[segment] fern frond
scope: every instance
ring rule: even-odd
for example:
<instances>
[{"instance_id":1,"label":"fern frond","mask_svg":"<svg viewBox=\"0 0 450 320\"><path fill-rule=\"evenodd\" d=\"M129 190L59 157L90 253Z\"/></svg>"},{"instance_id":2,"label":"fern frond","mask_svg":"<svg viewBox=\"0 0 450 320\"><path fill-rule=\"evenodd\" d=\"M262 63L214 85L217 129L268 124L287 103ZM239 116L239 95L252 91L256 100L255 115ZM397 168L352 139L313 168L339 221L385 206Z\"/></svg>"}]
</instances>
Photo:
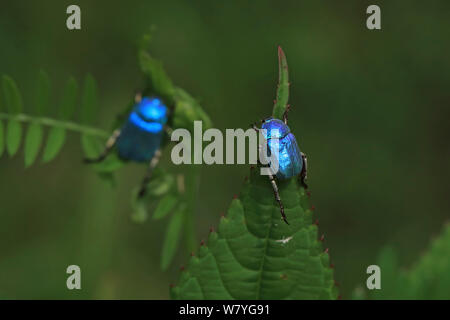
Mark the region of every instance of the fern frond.
<instances>
[{"instance_id":1,"label":"fern frond","mask_svg":"<svg viewBox=\"0 0 450 320\"><path fill-rule=\"evenodd\" d=\"M54 159L60 151L64 145L67 131L72 131L81 134L84 139L105 139L110 135L105 131L88 125L92 120L97 102L95 81L92 76L88 75L85 82L82 102L81 123L77 123L73 119L75 112L77 100L78 84L72 76L65 86L59 107L57 119L46 116L49 112L50 102L50 81L45 71L40 71L37 83L37 88L34 102L35 110L29 113L24 112L22 96L16 83L11 77L4 75L2 79L2 90L6 107L4 110L0 109L0 157L6 151L12 157L18 152L24 136L24 149L25 167L31 166L36 160L40 150L42 149L42 162L46 163ZM48 128L47 140L44 139L44 128ZM27 124L25 135L23 124Z\"/></svg>"}]
</instances>

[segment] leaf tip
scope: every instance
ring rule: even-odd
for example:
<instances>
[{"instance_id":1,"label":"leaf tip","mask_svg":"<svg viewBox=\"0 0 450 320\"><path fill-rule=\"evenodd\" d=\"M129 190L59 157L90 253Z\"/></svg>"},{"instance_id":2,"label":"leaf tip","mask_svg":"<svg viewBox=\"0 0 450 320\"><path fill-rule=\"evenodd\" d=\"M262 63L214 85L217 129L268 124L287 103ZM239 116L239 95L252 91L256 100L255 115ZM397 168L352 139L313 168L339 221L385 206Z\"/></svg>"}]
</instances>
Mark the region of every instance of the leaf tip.
<instances>
[{"instance_id":1,"label":"leaf tip","mask_svg":"<svg viewBox=\"0 0 450 320\"><path fill-rule=\"evenodd\" d=\"M277 49L278 49L278 53L279 57L282 57L284 54L283 50L280 44L279 46L278 44Z\"/></svg>"},{"instance_id":2,"label":"leaf tip","mask_svg":"<svg viewBox=\"0 0 450 320\"><path fill-rule=\"evenodd\" d=\"M279 44L278 47L278 54L280 70L282 68L287 69L286 56L281 46Z\"/></svg>"}]
</instances>

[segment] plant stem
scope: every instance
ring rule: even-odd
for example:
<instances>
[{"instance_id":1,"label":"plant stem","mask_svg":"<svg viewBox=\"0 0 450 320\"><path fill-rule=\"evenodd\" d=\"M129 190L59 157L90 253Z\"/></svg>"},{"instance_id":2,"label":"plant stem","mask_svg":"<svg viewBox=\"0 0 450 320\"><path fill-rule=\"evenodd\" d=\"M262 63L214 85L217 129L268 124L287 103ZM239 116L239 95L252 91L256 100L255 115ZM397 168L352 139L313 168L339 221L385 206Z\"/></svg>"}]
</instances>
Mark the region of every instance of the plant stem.
<instances>
[{"instance_id":1,"label":"plant stem","mask_svg":"<svg viewBox=\"0 0 450 320\"><path fill-rule=\"evenodd\" d=\"M45 117L36 117L24 114L10 114L0 113L0 119L13 120L24 122L37 123L48 126L53 127L58 127L73 131L78 132L89 135L104 138L108 138L109 134L104 130L91 127L68 121L59 120Z\"/></svg>"}]
</instances>

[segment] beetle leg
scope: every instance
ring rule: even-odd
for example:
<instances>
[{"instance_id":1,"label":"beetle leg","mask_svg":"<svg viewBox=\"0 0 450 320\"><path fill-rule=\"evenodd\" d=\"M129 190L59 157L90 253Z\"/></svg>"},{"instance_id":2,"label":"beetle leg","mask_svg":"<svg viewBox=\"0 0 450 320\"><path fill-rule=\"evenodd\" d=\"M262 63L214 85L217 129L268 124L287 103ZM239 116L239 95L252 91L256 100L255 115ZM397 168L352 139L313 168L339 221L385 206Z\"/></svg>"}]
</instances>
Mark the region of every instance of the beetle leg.
<instances>
[{"instance_id":1,"label":"beetle leg","mask_svg":"<svg viewBox=\"0 0 450 320\"><path fill-rule=\"evenodd\" d=\"M308 187L305 181L307 180L307 159L306 155L302 152L301 154L303 163L302 170L300 174L300 182L305 189L309 188Z\"/></svg>"},{"instance_id":2,"label":"beetle leg","mask_svg":"<svg viewBox=\"0 0 450 320\"><path fill-rule=\"evenodd\" d=\"M251 125L250 123L250 127L254 129L255 131L259 132L260 128L259 129L256 125L256 123L252 123Z\"/></svg>"},{"instance_id":3,"label":"beetle leg","mask_svg":"<svg viewBox=\"0 0 450 320\"><path fill-rule=\"evenodd\" d=\"M261 131L260 130L260 128L259 128L254 124L253 123L252 128L257 132Z\"/></svg>"},{"instance_id":4,"label":"beetle leg","mask_svg":"<svg viewBox=\"0 0 450 320\"><path fill-rule=\"evenodd\" d=\"M280 198L278 187L276 183L275 179L273 175L268 175L270 181L273 189L275 198L279 205L282 218L286 224L290 224L288 222L285 214L283 205Z\"/></svg>"},{"instance_id":5,"label":"beetle leg","mask_svg":"<svg viewBox=\"0 0 450 320\"><path fill-rule=\"evenodd\" d=\"M275 179L273 175L268 175L270 181L273 189L275 198L278 203L280 207L280 211L282 218L286 224L290 225L289 224L285 215L284 211L284 207L281 201L280 195L279 194L278 187L276 183ZM260 128L257 127L256 124L251 124L252 128L258 132L260 131ZM263 124L265 120L261 120L261 121ZM259 160L258 159L258 164L261 164Z\"/></svg>"},{"instance_id":6,"label":"beetle leg","mask_svg":"<svg viewBox=\"0 0 450 320\"><path fill-rule=\"evenodd\" d=\"M288 121L288 113L290 110L290 105L288 104L283 114L283 120L286 125L287 125Z\"/></svg>"},{"instance_id":7,"label":"beetle leg","mask_svg":"<svg viewBox=\"0 0 450 320\"><path fill-rule=\"evenodd\" d=\"M116 143L118 138L120 135L120 130L116 129L108 139L106 143L105 147L101 154L96 158L85 158L84 161L86 163L98 163L103 161L108 155Z\"/></svg>"},{"instance_id":8,"label":"beetle leg","mask_svg":"<svg viewBox=\"0 0 450 320\"><path fill-rule=\"evenodd\" d=\"M138 198L142 198L145 194L147 189L147 186L151 178L154 169L157 165L158 164L162 154L160 150L158 149L151 160L146 174L143 179L141 183L140 189L138 193Z\"/></svg>"}]
</instances>

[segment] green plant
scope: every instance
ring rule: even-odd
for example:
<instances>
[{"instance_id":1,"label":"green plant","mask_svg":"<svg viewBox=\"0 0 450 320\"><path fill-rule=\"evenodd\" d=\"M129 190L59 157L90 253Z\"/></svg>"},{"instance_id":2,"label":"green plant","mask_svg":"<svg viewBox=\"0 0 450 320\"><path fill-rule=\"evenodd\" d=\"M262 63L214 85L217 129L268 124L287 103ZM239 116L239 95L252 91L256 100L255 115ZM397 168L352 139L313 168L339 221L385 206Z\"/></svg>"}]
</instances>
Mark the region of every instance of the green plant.
<instances>
[{"instance_id":1,"label":"green plant","mask_svg":"<svg viewBox=\"0 0 450 320\"><path fill-rule=\"evenodd\" d=\"M448 222L444 227L441 235L432 242L427 252L408 270L402 269L398 264L398 260L396 252L392 247L385 247L380 253L377 260L377 264L381 270L381 290L372 290L367 293L360 289L355 291L354 298L364 298L366 295L370 299L450 299L450 225Z\"/></svg>"},{"instance_id":2,"label":"green plant","mask_svg":"<svg viewBox=\"0 0 450 320\"><path fill-rule=\"evenodd\" d=\"M59 118L48 117L52 111L50 107L50 82L46 73L41 70L37 84L34 113L30 114L23 113L23 100L16 83L8 75L2 77L2 86L7 108L4 113L0 107L0 157L6 149L10 156L16 155L22 139L22 127L21 122L29 124L24 143L25 167L31 166L35 161L44 139L44 126L49 127L48 137L43 149L42 162L48 162L54 159L65 143L67 130L80 133L84 156L88 158L96 158L104 148L104 144L110 133L92 125L98 108L97 87L95 80L90 74L86 76L80 101L79 122L73 121L78 101L78 84L72 76L66 84L58 109ZM194 218L199 180L199 169L193 166L184 174L176 177L162 168L157 168L149 184L147 197L138 199L136 189L131 193L132 219L136 222L144 222L148 215L147 208L149 202L156 203L153 219L158 220L168 217L172 212L162 247L161 268L166 270L178 249L180 234L184 233L186 240L186 247L189 253L195 248ZM193 120L202 120L204 129L211 127L211 120L196 100L185 91L173 85L163 68L161 62L151 57L146 49L151 39L151 34L145 34L139 44L138 57L140 68L144 76L145 85L142 94L162 97L167 104L174 107L174 113L170 120L172 129L181 128L193 131ZM113 152L102 162L90 166L102 179L110 183L114 183L114 173L126 164ZM131 102L118 117L112 127L114 129L121 127L135 102ZM3 119L8 124L4 130Z\"/></svg>"},{"instance_id":3,"label":"green plant","mask_svg":"<svg viewBox=\"0 0 450 320\"><path fill-rule=\"evenodd\" d=\"M6 108L0 112L0 157L5 149L11 157L15 155L19 149L23 136L22 122L28 124L24 145L25 166L29 167L36 161L39 151L43 146L42 157L42 162L49 162L55 158L65 143L67 130L81 133L81 139L85 152L90 153L92 141L109 136L106 131L90 126L97 108L96 87L95 81L91 75L86 75L81 99L80 122L70 120L74 117L77 103L78 84L73 77L69 78L65 86L58 108L59 118L52 118L47 116L50 112L50 82L46 73L42 70L39 75L34 103L34 112L29 114L24 112L22 95L15 82L9 76L3 75L2 80L2 87ZM44 143L44 126L49 128L47 139ZM4 128L3 121L6 121L6 131Z\"/></svg>"},{"instance_id":4,"label":"green plant","mask_svg":"<svg viewBox=\"0 0 450 320\"><path fill-rule=\"evenodd\" d=\"M289 220L290 226L280 220L280 209L274 198L272 189L266 177L260 175L259 170L253 169L250 173L250 178L246 180L241 194L232 201L226 215L221 218L217 231L211 229L207 243L202 242L197 255L192 255L186 268L182 268L181 275L177 285L171 288L172 299L336 299L338 295L333 276L333 269L330 265L328 250L323 251L321 242L318 236L318 226L313 221L313 208L309 205L308 194L295 178L279 182L279 188ZM288 96L288 72L286 58L280 48L279 82L273 116L280 119L287 106Z\"/></svg>"},{"instance_id":5,"label":"green plant","mask_svg":"<svg viewBox=\"0 0 450 320\"><path fill-rule=\"evenodd\" d=\"M194 229L195 224L194 218L199 181L200 169L192 165L184 174L176 177L162 170L158 170L148 188L148 197L139 199L135 190L132 200L132 205L135 210L133 216L135 221L144 221L148 215L146 202L150 200L154 202L159 199L152 218L158 220L163 218L172 212L163 243L161 259L161 267L164 271L170 264L179 246L181 233L185 236L186 249L190 252L194 250L196 241ZM174 107L170 125L172 129L183 128L193 133L193 122L198 119L206 130L211 127L212 123L209 117L197 101L184 90L174 85L166 73L161 62L151 57L147 50L151 40L151 32L143 36L139 44L138 57L140 68L144 75L145 87L143 91L143 95L162 97L167 104ZM118 124L122 123L124 115L129 113L131 106L119 119Z\"/></svg>"}]
</instances>

